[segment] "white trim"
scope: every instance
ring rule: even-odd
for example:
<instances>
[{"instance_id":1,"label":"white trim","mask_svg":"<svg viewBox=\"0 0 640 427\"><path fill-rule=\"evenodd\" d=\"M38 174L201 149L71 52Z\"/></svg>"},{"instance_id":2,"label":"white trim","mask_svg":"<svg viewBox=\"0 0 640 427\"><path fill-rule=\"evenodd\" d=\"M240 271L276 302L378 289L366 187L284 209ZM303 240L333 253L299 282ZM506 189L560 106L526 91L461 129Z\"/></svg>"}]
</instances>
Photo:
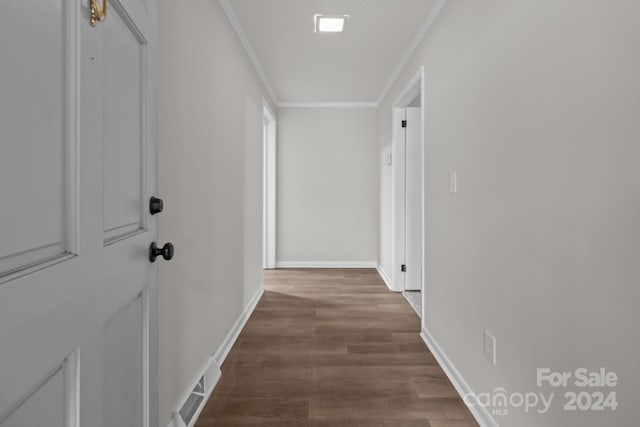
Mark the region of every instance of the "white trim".
<instances>
[{"instance_id":1,"label":"white trim","mask_svg":"<svg viewBox=\"0 0 640 427\"><path fill-rule=\"evenodd\" d=\"M276 267L276 243L277 235L276 231L277 223L277 205L276 201L277 185L277 124L276 117L269 105L266 99L263 98L263 269L272 269Z\"/></svg>"},{"instance_id":2,"label":"white trim","mask_svg":"<svg viewBox=\"0 0 640 427\"><path fill-rule=\"evenodd\" d=\"M424 65L419 70L420 76L421 118L422 116L421 143L421 212L421 256L422 260L421 289L421 312L420 316L422 324L425 325L425 320L426 302L426 263L425 259L426 249L426 193L425 188L426 166L425 161L426 151L425 147L426 143L425 124L426 121L425 116L426 91L425 72Z\"/></svg>"},{"instance_id":3,"label":"white trim","mask_svg":"<svg viewBox=\"0 0 640 427\"><path fill-rule=\"evenodd\" d=\"M387 94L415 52L420 43L425 37L435 21L442 11L448 0L438 0L432 7L425 21L419 29L411 43L407 48L401 60L394 70L387 82L381 94L378 98L376 102L378 105L382 103Z\"/></svg>"},{"instance_id":4,"label":"white trim","mask_svg":"<svg viewBox=\"0 0 640 427\"><path fill-rule=\"evenodd\" d=\"M423 327L422 331L420 335L423 340L451 382L461 398L470 393L474 393L472 389L462 376L453 363L447 355L427 329ZM477 405L472 406L467 406L477 422L482 427L500 427L485 407Z\"/></svg>"},{"instance_id":5,"label":"white trim","mask_svg":"<svg viewBox=\"0 0 640 427\"><path fill-rule=\"evenodd\" d=\"M423 79L424 70L424 66L421 66L417 72L416 72L405 86L401 93L397 96L392 105L394 107L405 107L418 95L423 95L421 86L419 84Z\"/></svg>"},{"instance_id":6,"label":"white trim","mask_svg":"<svg viewBox=\"0 0 640 427\"><path fill-rule=\"evenodd\" d=\"M389 289L390 290L395 292L395 289L393 288L391 280L384 269L380 264L377 264L376 269L378 273L381 278L385 283Z\"/></svg>"},{"instance_id":7,"label":"white trim","mask_svg":"<svg viewBox=\"0 0 640 427\"><path fill-rule=\"evenodd\" d=\"M378 102L280 102L277 104L279 108L378 108Z\"/></svg>"},{"instance_id":8,"label":"white trim","mask_svg":"<svg viewBox=\"0 0 640 427\"><path fill-rule=\"evenodd\" d=\"M67 59L66 80L66 135L65 153L66 169L65 183L67 192L65 209L66 221L65 240L66 250L72 254L78 254L80 249L80 172L81 120L81 44L81 14L77 6L71 6L74 2L66 1L64 7L68 8L66 19L67 19L66 52ZM148 70L145 70L145 77L148 77Z\"/></svg>"},{"instance_id":9,"label":"white trim","mask_svg":"<svg viewBox=\"0 0 640 427\"><path fill-rule=\"evenodd\" d=\"M64 388L66 412L64 425L67 427L80 427L80 348L78 347L68 356L63 365L63 372L65 384Z\"/></svg>"},{"instance_id":10,"label":"white trim","mask_svg":"<svg viewBox=\"0 0 640 427\"><path fill-rule=\"evenodd\" d=\"M150 343L151 339L152 327L151 308L149 294L151 285L145 287L140 297L142 302L143 322L143 337L142 342L143 364L143 421L142 425L145 427L150 427L151 409L151 379L157 367L153 368L151 356L152 351Z\"/></svg>"},{"instance_id":11,"label":"white trim","mask_svg":"<svg viewBox=\"0 0 640 427\"><path fill-rule=\"evenodd\" d=\"M237 35L248 56L267 91L271 97L273 102L277 105L277 98L273 90L271 83L258 58L232 7L229 0L218 0L223 9L230 23Z\"/></svg>"},{"instance_id":12,"label":"white trim","mask_svg":"<svg viewBox=\"0 0 640 427\"><path fill-rule=\"evenodd\" d=\"M270 102L269 104L268 100L263 97L263 108L265 108L270 116L274 121L274 122L277 121L276 117L277 117L274 111L271 107Z\"/></svg>"},{"instance_id":13,"label":"white trim","mask_svg":"<svg viewBox=\"0 0 640 427\"><path fill-rule=\"evenodd\" d=\"M215 359L219 366L222 366L227 356L238 337L243 328L250 317L261 298L264 292L264 287L261 285L249 302L241 314L216 352L213 357Z\"/></svg>"},{"instance_id":14,"label":"white trim","mask_svg":"<svg viewBox=\"0 0 640 427\"><path fill-rule=\"evenodd\" d=\"M377 267L377 261L354 261L350 262L336 261L280 261L275 264L277 268L353 268L371 268L373 269Z\"/></svg>"}]
</instances>

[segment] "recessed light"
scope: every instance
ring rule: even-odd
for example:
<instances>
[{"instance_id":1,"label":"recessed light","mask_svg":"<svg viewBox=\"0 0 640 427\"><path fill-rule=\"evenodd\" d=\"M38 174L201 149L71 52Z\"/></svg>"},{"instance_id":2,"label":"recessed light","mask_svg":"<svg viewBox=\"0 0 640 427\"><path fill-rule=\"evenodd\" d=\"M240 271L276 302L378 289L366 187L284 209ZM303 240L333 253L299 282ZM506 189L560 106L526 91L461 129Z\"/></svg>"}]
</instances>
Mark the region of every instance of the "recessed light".
<instances>
[{"instance_id":1,"label":"recessed light","mask_svg":"<svg viewBox=\"0 0 640 427\"><path fill-rule=\"evenodd\" d=\"M349 15L325 15L317 14L314 15L315 27L315 33L328 33L343 32L347 22L349 18Z\"/></svg>"}]
</instances>

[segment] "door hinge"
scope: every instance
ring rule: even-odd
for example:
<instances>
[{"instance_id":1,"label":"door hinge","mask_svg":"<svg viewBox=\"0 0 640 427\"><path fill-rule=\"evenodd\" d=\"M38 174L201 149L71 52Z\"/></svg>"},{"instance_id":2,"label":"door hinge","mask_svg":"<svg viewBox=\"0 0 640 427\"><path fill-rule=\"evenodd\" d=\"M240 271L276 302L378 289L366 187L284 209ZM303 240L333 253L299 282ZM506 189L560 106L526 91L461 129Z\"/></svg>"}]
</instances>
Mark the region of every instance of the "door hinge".
<instances>
[{"instance_id":1,"label":"door hinge","mask_svg":"<svg viewBox=\"0 0 640 427\"><path fill-rule=\"evenodd\" d=\"M407 120L402 120L402 127L405 128L407 127Z\"/></svg>"},{"instance_id":2,"label":"door hinge","mask_svg":"<svg viewBox=\"0 0 640 427\"><path fill-rule=\"evenodd\" d=\"M401 265L401 270L402 272L406 272L406 265L404 264Z\"/></svg>"}]
</instances>

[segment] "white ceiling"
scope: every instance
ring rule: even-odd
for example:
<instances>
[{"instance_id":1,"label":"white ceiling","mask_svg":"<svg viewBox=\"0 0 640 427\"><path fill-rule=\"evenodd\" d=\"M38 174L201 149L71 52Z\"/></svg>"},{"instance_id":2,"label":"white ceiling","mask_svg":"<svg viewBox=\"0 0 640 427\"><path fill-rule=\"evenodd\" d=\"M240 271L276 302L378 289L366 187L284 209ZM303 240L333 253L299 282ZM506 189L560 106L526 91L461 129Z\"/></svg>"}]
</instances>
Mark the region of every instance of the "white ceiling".
<instances>
[{"instance_id":1,"label":"white ceiling","mask_svg":"<svg viewBox=\"0 0 640 427\"><path fill-rule=\"evenodd\" d=\"M428 28L431 10L437 0L221 0L235 27L249 51L253 50L255 54L253 59L264 71L263 79L268 80L279 103L376 102L399 66L406 57L407 51ZM348 14L350 19L344 32L335 34L314 34L314 13L331 15Z\"/></svg>"}]
</instances>

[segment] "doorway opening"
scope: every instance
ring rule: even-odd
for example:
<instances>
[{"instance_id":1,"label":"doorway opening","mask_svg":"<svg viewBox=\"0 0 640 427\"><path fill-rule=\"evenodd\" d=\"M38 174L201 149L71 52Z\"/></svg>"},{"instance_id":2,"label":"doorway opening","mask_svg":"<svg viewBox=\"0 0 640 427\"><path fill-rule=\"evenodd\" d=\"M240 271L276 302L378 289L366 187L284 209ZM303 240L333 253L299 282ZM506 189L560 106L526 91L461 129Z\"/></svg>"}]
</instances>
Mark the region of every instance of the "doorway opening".
<instances>
[{"instance_id":1,"label":"doorway opening","mask_svg":"<svg viewBox=\"0 0 640 427\"><path fill-rule=\"evenodd\" d=\"M274 269L276 266L276 190L277 186L276 163L276 117L266 100L263 99L263 269Z\"/></svg>"},{"instance_id":2,"label":"doorway opening","mask_svg":"<svg viewBox=\"0 0 640 427\"><path fill-rule=\"evenodd\" d=\"M394 161L392 176L392 219L393 223L392 234L392 280L394 290L403 293L418 315L424 318L424 264L423 260L424 246L424 235L423 231L424 217L424 114L423 106L424 98L424 70L422 66L392 105L393 125L392 157Z\"/></svg>"}]
</instances>

